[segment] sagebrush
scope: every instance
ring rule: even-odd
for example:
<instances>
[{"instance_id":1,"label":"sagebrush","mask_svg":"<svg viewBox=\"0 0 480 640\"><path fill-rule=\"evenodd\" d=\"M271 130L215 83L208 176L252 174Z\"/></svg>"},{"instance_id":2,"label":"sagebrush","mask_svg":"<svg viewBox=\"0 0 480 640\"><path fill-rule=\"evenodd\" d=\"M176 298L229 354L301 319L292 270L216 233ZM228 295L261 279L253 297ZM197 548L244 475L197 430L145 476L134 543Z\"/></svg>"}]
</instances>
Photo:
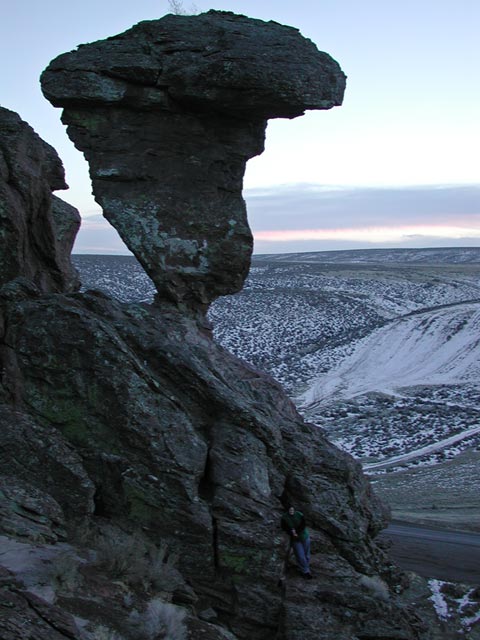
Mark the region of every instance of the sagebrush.
<instances>
[{"instance_id":1,"label":"sagebrush","mask_svg":"<svg viewBox=\"0 0 480 640\"><path fill-rule=\"evenodd\" d=\"M186 612L181 608L163 601L159 598L154 598L149 602L145 611L141 612L135 611L130 615L129 620L132 629L139 640L186 640L187 634L187 630L184 621Z\"/></svg>"},{"instance_id":2,"label":"sagebrush","mask_svg":"<svg viewBox=\"0 0 480 640\"><path fill-rule=\"evenodd\" d=\"M182 576L175 567L177 556L171 552L167 544L162 542L158 547L148 541L138 532L129 534L109 526L96 541L96 563L113 577L120 579L133 586L140 586L147 591L152 590L156 592L172 592L183 583Z\"/></svg>"}]
</instances>

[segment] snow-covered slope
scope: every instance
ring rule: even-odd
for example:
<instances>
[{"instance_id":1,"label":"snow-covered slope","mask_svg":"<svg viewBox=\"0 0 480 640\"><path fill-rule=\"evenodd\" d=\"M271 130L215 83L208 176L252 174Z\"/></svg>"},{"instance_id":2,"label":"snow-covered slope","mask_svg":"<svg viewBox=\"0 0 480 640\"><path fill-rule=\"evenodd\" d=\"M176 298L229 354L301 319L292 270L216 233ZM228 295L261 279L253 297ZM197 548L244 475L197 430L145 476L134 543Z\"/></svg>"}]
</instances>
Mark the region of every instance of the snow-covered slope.
<instances>
[{"instance_id":1,"label":"snow-covered slope","mask_svg":"<svg viewBox=\"0 0 480 640\"><path fill-rule=\"evenodd\" d=\"M239 295L220 298L212 305L209 315L214 327L215 336L226 348L255 366L268 372L281 382L292 395L299 394L314 377L328 371L351 351L356 342L387 322L413 312L437 308L443 305L480 300L480 264L457 265L464 255L475 251L466 249L435 250L435 259L442 262L440 266L404 264L380 266L344 264L351 253L358 257L359 252L327 252L329 261L339 260L340 265L319 263L322 254L293 254L291 262L278 261L277 256L255 261L244 289ZM100 288L124 302L150 302L153 298L155 288L133 256L75 256L74 260L81 272L82 281L86 288ZM396 251L360 251L365 258L390 260ZM407 257L411 262L416 254L421 262L431 250L410 250Z\"/></svg>"},{"instance_id":2,"label":"snow-covered slope","mask_svg":"<svg viewBox=\"0 0 480 640\"><path fill-rule=\"evenodd\" d=\"M423 264L437 265L446 264L461 264L480 263L480 247L448 247L446 248L402 249L365 249L311 252L254 256L254 262L260 263L264 261L271 262L313 263L334 264Z\"/></svg>"},{"instance_id":3,"label":"snow-covered slope","mask_svg":"<svg viewBox=\"0 0 480 640\"><path fill-rule=\"evenodd\" d=\"M460 303L443 308L439 308L399 318L376 330L358 343L353 353L332 370L316 379L307 391L301 396L300 403L305 406L320 402L329 402L372 392L397 393L404 387L431 385L448 385L480 382L480 303Z\"/></svg>"}]
</instances>

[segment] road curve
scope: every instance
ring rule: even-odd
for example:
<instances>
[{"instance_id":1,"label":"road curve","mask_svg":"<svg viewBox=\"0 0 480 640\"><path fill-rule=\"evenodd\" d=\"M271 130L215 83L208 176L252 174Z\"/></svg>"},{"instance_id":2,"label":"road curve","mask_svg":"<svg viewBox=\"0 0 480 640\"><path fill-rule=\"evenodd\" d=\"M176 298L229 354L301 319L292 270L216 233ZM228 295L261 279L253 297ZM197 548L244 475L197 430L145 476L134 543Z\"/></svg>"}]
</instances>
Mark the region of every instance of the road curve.
<instances>
[{"instance_id":1,"label":"road curve","mask_svg":"<svg viewBox=\"0 0 480 640\"><path fill-rule=\"evenodd\" d=\"M367 463L363 465L363 469L366 473L371 470L385 468L394 465L399 464L430 454L447 447L471 436L480 433L480 426L478 424L471 428L442 440L437 441L429 445L420 448L413 451L390 458L374 463Z\"/></svg>"},{"instance_id":2,"label":"road curve","mask_svg":"<svg viewBox=\"0 0 480 640\"><path fill-rule=\"evenodd\" d=\"M396 563L403 569L412 571L424 577L476 585L480 585L480 534L430 528L403 522L394 522L378 536L378 540L392 543L388 553Z\"/></svg>"}]
</instances>

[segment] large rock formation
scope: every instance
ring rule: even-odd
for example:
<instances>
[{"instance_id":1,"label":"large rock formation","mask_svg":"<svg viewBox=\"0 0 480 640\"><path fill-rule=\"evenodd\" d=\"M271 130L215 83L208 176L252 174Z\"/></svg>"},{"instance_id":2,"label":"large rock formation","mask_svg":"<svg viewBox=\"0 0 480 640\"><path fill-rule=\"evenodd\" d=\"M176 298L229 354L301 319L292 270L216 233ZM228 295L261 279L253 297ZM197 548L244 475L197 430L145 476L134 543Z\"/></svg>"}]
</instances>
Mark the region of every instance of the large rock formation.
<instances>
[{"instance_id":1,"label":"large rock formation","mask_svg":"<svg viewBox=\"0 0 480 640\"><path fill-rule=\"evenodd\" d=\"M0 284L19 276L30 278L44 292L69 292L79 288L78 277L70 261L70 255L75 237L80 225L80 217L76 209L51 193L56 190L69 188L65 183L63 166L55 150L41 139L17 114L0 106Z\"/></svg>"},{"instance_id":2,"label":"large rock formation","mask_svg":"<svg viewBox=\"0 0 480 640\"><path fill-rule=\"evenodd\" d=\"M118 304L97 293L41 297L24 289L13 299L14 284L4 290L2 305L9 356L5 373L6 381L17 380L17 415L5 408L2 418L9 448L15 461L2 464L2 473L22 481L16 495L11 489L7 497L12 517L5 520L6 532L32 538L42 533L36 520L43 516L43 539L51 540L67 524L108 520L130 531L138 525L157 546L163 541L180 553L179 569L195 594L188 599L198 612L209 608L239 638L305 640L323 638L415 638L410 615L396 607L394 596L381 600L364 584L366 576L398 586L400 577L372 539L385 522L385 514L355 461L329 444L321 430L303 422L279 386L226 353L191 318L170 307ZM313 530L315 579L310 585L291 574L282 590L286 549L278 524L283 500L292 500L303 509ZM185 602L185 585L172 595L175 602ZM41 441L44 446L33 455L28 443ZM74 614L85 615L78 602L71 603ZM30 486L30 504L25 500ZM42 505L36 492L44 495Z\"/></svg>"},{"instance_id":3,"label":"large rock formation","mask_svg":"<svg viewBox=\"0 0 480 640\"><path fill-rule=\"evenodd\" d=\"M107 40L86 45L55 59L41 76L44 94L54 105L64 107L63 122L68 125L68 134L89 161L94 194L103 211L153 280L161 296L202 307L220 295L240 291L249 268L252 240L241 192L246 160L262 152L267 118L300 116L307 109L326 109L341 104L346 79L337 63L293 28L214 10L198 16L167 16L157 21L142 22L124 33Z\"/></svg>"},{"instance_id":4,"label":"large rock formation","mask_svg":"<svg viewBox=\"0 0 480 640\"><path fill-rule=\"evenodd\" d=\"M5 640L25 637L82 638L113 637L104 630L91 636L100 623L131 639L152 637L152 626L168 619L180 638L184 624L192 638L227 640L412 639L419 637L421 626L414 613L395 599L404 579L373 540L386 521L386 512L374 495L357 462L330 444L321 430L304 422L277 383L232 356L214 342L202 315L185 311L185 305L204 305L216 295L239 287L248 267L249 239L240 192L243 162L262 136L264 119L278 102L277 115L295 116L305 107L330 105L340 97L328 88L343 79L335 64L321 54L327 65L309 77L308 42L303 45L302 59L295 61L297 31L217 12L195 18L170 18L140 25L124 35L79 50L78 68L75 55L56 62L43 79L51 95L54 76L68 107L69 130L88 152L99 200L154 277L160 293L155 305L120 304L98 293L44 294L34 273L2 267L0 297L0 425L2 432L0 491L1 585L8 597L0 611ZM303 510L312 529L315 580L306 583L289 565L279 519L287 499ZM200 70L216 63L223 69L213 90L211 76L196 78ZM250 66L250 44L263 42L261 67ZM188 127L187 151L173 146L178 135L177 121ZM289 58L287 68L297 68L300 80L279 72L278 61ZM97 55L106 48L109 72L88 71L90 64L108 65ZM189 181L195 185L183 198L177 188ZM176 606L169 609L152 596L159 593ZM160 152L156 141L165 137L171 147ZM138 126L139 112L146 123L145 137ZM106 133L115 127L118 144ZM244 96L232 100L231 87ZM192 165L199 173L179 173ZM166 187L160 187L162 172L168 177ZM45 171L40 157L37 172Z\"/></svg>"}]
</instances>

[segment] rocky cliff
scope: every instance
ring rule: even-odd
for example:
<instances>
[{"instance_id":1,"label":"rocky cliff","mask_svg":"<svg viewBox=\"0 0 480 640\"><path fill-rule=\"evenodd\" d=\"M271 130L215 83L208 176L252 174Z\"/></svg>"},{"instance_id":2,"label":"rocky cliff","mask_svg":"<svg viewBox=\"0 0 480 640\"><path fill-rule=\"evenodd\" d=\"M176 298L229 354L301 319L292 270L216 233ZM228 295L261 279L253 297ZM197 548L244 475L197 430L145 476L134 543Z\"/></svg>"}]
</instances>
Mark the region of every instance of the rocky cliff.
<instances>
[{"instance_id":1,"label":"rocky cliff","mask_svg":"<svg viewBox=\"0 0 480 640\"><path fill-rule=\"evenodd\" d=\"M80 216L78 211L54 195L54 191L68 188L65 182L63 166L55 150L37 136L30 126L15 113L0 107L0 235L0 282L4 282L19 276L25 276L35 283L42 292L69 292L79 288L78 277L70 262L70 255L74 240L80 224Z\"/></svg>"},{"instance_id":2,"label":"rocky cliff","mask_svg":"<svg viewBox=\"0 0 480 640\"><path fill-rule=\"evenodd\" d=\"M375 536L386 523L386 514L354 459L331 446L321 430L304 422L277 383L242 363L214 342L203 312L214 297L239 289L248 270L251 240L240 190L246 159L261 151L266 118L299 116L306 108L327 108L341 102L344 77L337 64L293 29L229 14L213 12L195 17L172 16L140 24L120 36L82 47L55 60L43 74L44 92L55 104L63 106L69 134L90 161L94 192L104 211L153 279L159 291L155 305L120 304L95 291L80 293L42 283L60 270L53 259L33 269L28 255L0 270L0 423L2 431L0 493L2 564L0 575L6 605L0 608L0 626L4 639L45 638L199 638L236 640L413 639L421 636L421 620L395 596L405 586L404 577L375 543ZM314 580L307 582L296 574L278 523L286 501L293 501L304 513L312 531ZM26 204L17 207L31 223L22 227L24 247L43 229ZM51 158L32 153L35 175L49 175ZM8 203L10 185L20 180L12 163L1 192ZM57 234L65 238L62 251L71 245L71 233ZM38 193L33 183L29 198L35 207Z\"/></svg>"}]
</instances>

